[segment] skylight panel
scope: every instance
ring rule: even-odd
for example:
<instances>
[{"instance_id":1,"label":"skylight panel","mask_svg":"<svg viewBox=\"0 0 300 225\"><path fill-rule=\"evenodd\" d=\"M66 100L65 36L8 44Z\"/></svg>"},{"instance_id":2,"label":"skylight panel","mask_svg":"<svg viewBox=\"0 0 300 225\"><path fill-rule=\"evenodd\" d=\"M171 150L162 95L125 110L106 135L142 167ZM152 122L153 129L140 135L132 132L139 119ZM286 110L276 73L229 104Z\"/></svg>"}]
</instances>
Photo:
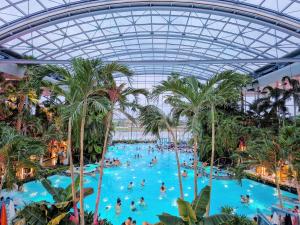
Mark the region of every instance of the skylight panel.
<instances>
[{"instance_id":1,"label":"skylight panel","mask_svg":"<svg viewBox=\"0 0 300 225\"><path fill-rule=\"evenodd\" d=\"M298 2L294 2L294 3L290 5L287 9L283 11L286 14L292 16L296 18L300 19L300 3Z\"/></svg>"},{"instance_id":2,"label":"skylight panel","mask_svg":"<svg viewBox=\"0 0 300 225\"><path fill-rule=\"evenodd\" d=\"M282 11L288 4L290 4L291 1L289 0L275 0L277 1L271 0L265 0L262 5L262 6L266 8L271 9L278 12Z\"/></svg>"},{"instance_id":3,"label":"skylight panel","mask_svg":"<svg viewBox=\"0 0 300 225\"><path fill-rule=\"evenodd\" d=\"M23 17L23 14L18 10L14 7L10 6L12 7L8 7L0 10L0 14L1 18L7 22L9 22L20 18Z\"/></svg>"}]
</instances>

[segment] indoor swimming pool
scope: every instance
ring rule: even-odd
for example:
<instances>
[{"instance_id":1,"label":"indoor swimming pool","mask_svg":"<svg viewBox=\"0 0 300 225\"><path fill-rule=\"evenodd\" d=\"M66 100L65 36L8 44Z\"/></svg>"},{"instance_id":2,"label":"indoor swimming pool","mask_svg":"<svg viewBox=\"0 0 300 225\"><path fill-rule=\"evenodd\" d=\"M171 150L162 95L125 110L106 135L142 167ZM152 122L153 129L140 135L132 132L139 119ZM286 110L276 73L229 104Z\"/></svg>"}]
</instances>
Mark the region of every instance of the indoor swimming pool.
<instances>
[{"instance_id":1,"label":"indoor swimming pool","mask_svg":"<svg viewBox=\"0 0 300 225\"><path fill-rule=\"evenodd\" d=\"M121 160L123 166L116 168L106 168L104 172L103 184L100 207L101 217L109 220L115 225L119 225L129 216L136 220L139 225L144 221L154 223L158 221L157 215L166 212L176 215L177 211L176 199L179 195L179 191L175 156L174 152L167 151L163 153L156 151L148 151L149 146L153 147L156 145L144 144L118 144L109 148L107 158L117 158ZM277 195L276 188L247 179L244 179L241 186L234 180L214 180L213 183L211 214L220 212L222 206L230 206L234 208L236 213L246 215L252 218L258 208L267 213L270 206L277 203ZM39 181L35 181L24 184L24 192L15 196L25 202L46 200L52 201L51 197L43 187ZM94 188L95 192L84 200L86 211L94 211L97 186L99 176L97 172L95 176L85 175L84 187L90 187ZM188 169L188 176L183 179L184 196L185 200L192 201L193 197L193 171ZM48 178L55 185L61 187L66 187L70 182L70 178L65 176L55 175ZM122 202L122 209L121 214L117 216L114 208L118 197ZM208 183L208 178L202 177L198 179L199 191ZM250 204L246 205L240 202L240 195L246 195L250 195ZM160 192L160 186L163 181L168 189L163 196ZM181 162L192 157L187 153L181 153L180 156ZM138 208L134 213L130 209L130 204L133 200ZM159 162L152 167L149 167L149 163L156 156ZM138 202L141 197L144 197L147 206L139 206ZM296 198L296 195L283 191L283 195L288 198ZM129 182L133 182L134 186L131 190L127 189ZM145 186L139 185L144 178L145 180ZM143 158L134 157L138 152ZM126 161L130 161L130 166L126 166ZM285 203L288 208L293 206Z\"/></svg>"}]
</instances>

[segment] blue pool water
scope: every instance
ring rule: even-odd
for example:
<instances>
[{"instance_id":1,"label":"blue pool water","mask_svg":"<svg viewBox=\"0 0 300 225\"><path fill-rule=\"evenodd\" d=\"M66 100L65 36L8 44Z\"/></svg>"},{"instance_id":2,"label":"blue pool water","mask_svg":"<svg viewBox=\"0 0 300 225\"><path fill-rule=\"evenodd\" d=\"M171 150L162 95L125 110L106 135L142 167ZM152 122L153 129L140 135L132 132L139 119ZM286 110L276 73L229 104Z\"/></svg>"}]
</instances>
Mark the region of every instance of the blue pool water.
<instances>
[{"instance_id":1,"label":"blue pool water","mask_svg":"<svg viewBox=\"0 0 300 225\"><path fill-rule=\"evenodd\" d=\"M148 153L149 144L137 144L131 145L119 144L110 148L107 157L118 157L124 164L118 168L105 168L104 175L100 210L102 218L108 218L115 225L119 225L129 216L133 217L140 225L144 220L153 223L158 222L157 215L163 212L167 212L172 214L177 215L177 209L176 200L179 194L175 156L174 152L167 152L163 153L155 152ZM270 206L278 203L275 188L250 180L244 179L241 187L235 180L213 180L212 203L212 213L219 213L222 206L229 206L234 207L237 213L249 216L253 216L258 208L267 213ZM25 191L20 197L26 202L43 200L52 201L51 197L38 181L25 184ZM184 195L186 200L191 201L193 197L193 170L188 170L188 177L183 179ZM62 187L66 187L70 182L70 177L56 175L49 178L53 184ZM98 178L98 174L94 176L85 175L85 187L93 187L96 192ZM94 194L85 198L85 209L89 211L94 211L96 193ZM122 199L122 211L120 215L116 216L114 208L118 197ZM251 204L247 205L240 204L240 195L250 194L251 200ZM165 182L167 189L165 196L161 195L159 190L161 182ZM198 179L199 190L207 184L208 180L204 177ZM131 201L135 201L138 208L136 212L131 212L129 208ZM158 159L158 163L153 167L148 166L150 161L155 155ZM191 156L186 153L180 153L181 163L184 159L188 161ZM142 196L145 198L146 206L141 208L138 204L138 201ZM297 198L293 194L283 191L283 195L290 198ZM134 186L132 190L127 190L127 186L130 181L134 181ZM140 159L134 159L134 155L138 152L144 157ZM140 184L142 179L146 179L146 184L142 188ZM131 163L130 167L125 166L128 159ZM293 206L286 203L287 208Z\"/></svg>"}]
</instances>

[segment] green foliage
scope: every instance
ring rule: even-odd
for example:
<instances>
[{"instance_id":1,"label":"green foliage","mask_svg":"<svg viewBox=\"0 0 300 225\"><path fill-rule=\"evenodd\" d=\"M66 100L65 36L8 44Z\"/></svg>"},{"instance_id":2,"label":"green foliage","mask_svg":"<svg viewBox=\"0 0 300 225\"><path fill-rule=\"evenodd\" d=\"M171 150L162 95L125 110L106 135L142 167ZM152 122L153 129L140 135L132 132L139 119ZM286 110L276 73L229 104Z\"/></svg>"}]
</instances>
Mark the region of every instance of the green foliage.
<instances>
[{"instance_id":1,"label":"green foliage","mask_svg":"<svg viewBox=\"0 0 300 225\"><path fill-rule=\"evenodd\" d=\"M13 128L1 123L0 126L0 154L4 159L5 166L4 179L6 188L11 188L13 183L17 182L16 173L18 168L22 167L26 167L33 168L37 170L39 169L39 165L37 162L30 160L30 156L38 156L44 153L46 147L40 140L22 135L20 134Z\"/></svg>"},{"instance_id":2,"label":"green foliage","mask_svg":"<svg viewBox=\"0 0 300 225\"><path fill-rule=\"evenodd\" d=\"M224 214L231 214L229 215L234 214L234 208L230 206L225 206L221 207L221 212Z\"/></svg>"},{"instance_id":3,"label":"green foliage","mask_svg":"<svg viewBox=\"0 0 300 225\"><path fill-rule=\"evenodd\" d=\"M161 224L168 225L220 225L228 221L233 219L233 216L226 214L220 214L207 217L204 216L205 210L209 203L209 199L210 187L206 186L200 193L192 204L189 203L180 199L177 200L178 207L179 209L179 213L180 217L178 217L165 213L158 216Z\"/></svg>"},{"instance_id":4,"label":"green foliage","mask_svg":"<svg viewBox=\"0 0 300 225\"><path fill-rule=\"evenodd\" d=\"M18 212L17 216L16 221L24 220L25 218L26 225L66 225L71 223L68 219L70 210L73 206L72 195L71 184L65 188L60 188L52 186L51 182L45 178L41 182L46 190L50 193L52 197L55 202L51 203L43 201L41 202L32 203L26 206ZM85 197L93 193L93 188L84 188L84 197ZM75 181L75 187L77 191L79 184L79 177L77 177Z\"/></svg>"},{"instance_id":5,"label":"green foliage","mask_svg":"<svg viewBox=\"0 0 300 225\"><path fill-rule=\"evenodd\" d=\"M179 210L179 214L182 220L189 223L190 224L194 224L197 219L196 214L190 203L179 198L177 201L178 208Z\"/></svg>"},{"instance_id":6,"label":"green foliage","mask_svg":"<svg viewBox=\"0 0 300 225\"><path fill-rule=\"evenodd\" d=\"M64 202L71 201L72 199L72 186L71 184L69 185L65 188L56 187L52 186L51 181L47 179L42 179L41 182L44 187L52 196L55 202ZM74 183L75 190L77 190L79 186L79 176L77 176L74 182L75 184Z\"/></svg>"},{"instance_id":7,"label":"green foliage","mask_svg":"<svg viewBox=\"0 0 300 225\"><path fill-rule=\"evenodd\" d=\"M203 217L206 212L207 205L209 204L210 198L210 188L209 186L205 186L201 191L199 195L197 197L192 203L192 207L194 211L195 210L197 217L199 218Z\"/></svg>"},{"instance_id":8,"label":"green foliage","mask_svg":"<svg viewBox=\"0 0 300 225\"><path fill-rule=\"evenodd\" d=\"M228 221L225 223L221 223L221 225L255 225L254 221L250 220L248 217L241 215L235 215L234 214L234 209L232 207L228 206L225 206L221 208L222 213L225 214L230 215L234 215L232 218Z\"/></svg>"}]
</instances>

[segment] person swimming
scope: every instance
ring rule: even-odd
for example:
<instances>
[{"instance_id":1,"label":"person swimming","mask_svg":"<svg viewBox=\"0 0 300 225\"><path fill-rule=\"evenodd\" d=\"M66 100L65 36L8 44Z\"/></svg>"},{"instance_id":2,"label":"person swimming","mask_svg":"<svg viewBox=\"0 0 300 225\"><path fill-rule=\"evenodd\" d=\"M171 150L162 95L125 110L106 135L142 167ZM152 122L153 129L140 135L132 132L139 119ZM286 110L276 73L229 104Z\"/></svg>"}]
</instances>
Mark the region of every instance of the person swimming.
<instances>
[{"instance_id":1,"label":"person swimming","mask_svg":"<svg viewBox=\"0 0 300 225\"><path fill-rule=\"evenodd\" d=\"M130 182L128 185L127 189L132 189L133 187L133 182Z\"/></svg>"},{"instance_id":2,"label":"person swimming","mask_svg":"<svg viewBox=\"0 0 300 225\"><path fill-rule=\"evenodd\" d=\"M121 224L124 225L131 225L132 223L132 218L130 217L128 217L126 221Z\"/></svg>"},{"instance_id":3,"label":"person swimming","mask_svg":"<svg viewBox=\"0 0 300 225\"><path fill-rule=\"evenodd\" d=\"M183 177L187 177L187 171L185 169L182 174Z\"/></svg>"},{"instance_id":4,"label":"person swimming","mask_svg":"<svg viewBox=\"0 0 300 225\"><path fill-rule=\"evenodd\" d=\"M128 168L130 165L130 161L127 161L126 164Z\"/></svg>"},{"instance_id":5,"label":"person swimming","mask_svg":"<svg viewBox=\"0 0 300 225\"><path fill-rule=\"evenodd\" d=\"M136 220L133 220L132 225L136 225Z\"/></svg>"},{"instance_id":6,"label":"person swimming","mask_svg":"<svg viewBox=\"0 0 300 225\"><path fill-rule=\"evenodd\" d=\"M153 163L151 161L149 164L149 167L153 167Z\"/></svg>"},{"instance_id":7,"label":"person swimming","mask_svg":"<svg viewBox=\"0 0 300 225\"><path fill-rule=\"evenodd\" d=\"M115 208L115 212L118 216L121 212L121 202L118 203L117 201Z\"/></svg>"},{"instance_id":8,"label":"person swimming","mask_svg":"<svg viewBox=\"0 0 300 225\"><path fill-rule=\"evenodd\" d=\"M132 211L136 211L137 210L135 205L134 201L132 201L130 207L131 212Z\"/></svg>"},{"instance_id":9,"label":"person swimming","mask_svg":"<svg viewBox=\"0 0 300 225\"><path fill-rule=\"evenodd\" d=\"M141 206L145 206L146 204L144 198L145 197L141 197L139 203Z\"/></svg>"},{"instance_id":10,"label":"person swimming","mask_svg":"<svg viewBox=\"0 0 300 225\"><path fill-rule=\"evenodd\" d=\"M247 205L250 201L250 196L248 195L245 196L241 195L241 201L240 199L241 203L246 203Z\"/></svg>"},{"instance_id":11,"label":"person swimming","mask_svg":"<svg viewBox=\"0 0 300 225\"><path fill-rule=\"evenodd\" d=\"M160 188L160 191L163 193L167 192L166 191L165 183L163 181L162 184Z\"/></svg>"},{"instance_id":12,"label":"person swimming","mask_svg":"<svg viewBox=\"0 0 300 225\"><path fill-rule=\"evenodd\" d=\"M121 199L119 198L117 198L117 202L115 208L115 212L118 216L121 212Z\"/></svg>"},{"instance_id":13,"label":"person swimming","mask_svg":"<svg viewBox=\"0 0 300 225\"><path fill-rule=\"evenodd\" d=\"M141 183L141 186L145 186L145 179L143 179Z\"/></svg>"}]
</instances>

